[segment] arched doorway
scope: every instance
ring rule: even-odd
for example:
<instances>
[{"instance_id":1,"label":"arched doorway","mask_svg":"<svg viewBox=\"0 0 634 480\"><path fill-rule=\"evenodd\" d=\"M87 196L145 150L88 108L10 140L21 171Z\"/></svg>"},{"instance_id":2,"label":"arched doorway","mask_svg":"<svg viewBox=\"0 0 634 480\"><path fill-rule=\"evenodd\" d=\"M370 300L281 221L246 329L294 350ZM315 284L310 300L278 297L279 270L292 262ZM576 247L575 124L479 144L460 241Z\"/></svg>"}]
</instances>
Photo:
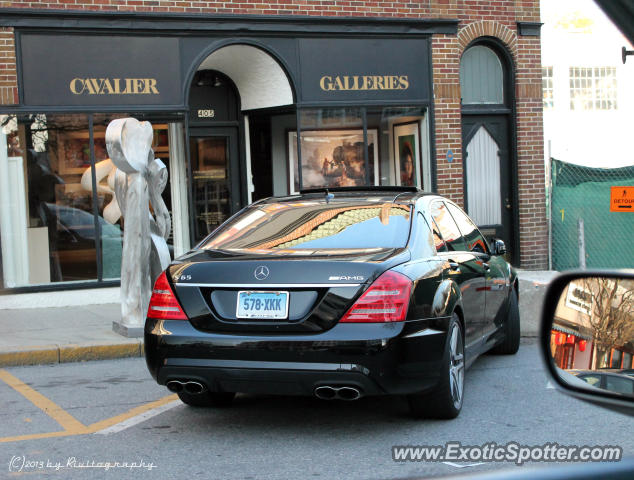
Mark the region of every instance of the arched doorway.
<instances>
[{"instance_id":1,"label":"arched doorway","mask_svg":"<svg viewBox=\"0 0 634 480\"><path fill-rule=\"evenodd\" d=\"M230 44L214 50L200 62L190 84L189 97L189 157L191 177L192 235L194 243L200 241L229 217L253 199L254 184L271 174L270 164L260 155L251 156L252 135L261 136L258 130L259 122L254 126L249 123L252 112L258 112L258 120L262 117L262 112L272 112L276 107L294 105L294 94L287 75L275 58L257 46L241 44ZM264 193L255 197L268 196L266 188L272 182L270 178L263 188Z\"/></svg>"},{"instance_id":2,"label":"arched doorway","mask_svg":"<svg viewBox=\"0 0 634 480\"><path fill-rule=\"evenodd\" d=\"M235 87L227 76L215 70L200 70L195 75L191 86L189 100L191 119L189 133L189 155L191 178L192 211L194 217L192 237L195 242L202 240L232 214L239 209L243 202L243 192L241 179L239 138L242 115L240 111L239 98Z\"/></svg>"},{"instance_id":3,"label":"arched doorway","mask_svg":"<svg viewBox=\"0 0 634 480\"><path fill-rule=\"evenodd\" d=\"M461 59L460 69L463 153L465 192L465 208L487 237L502 238L507 246L509 260L516 264L519 259L516 230L517 193L516 176L514 165L513 130L514 121L513 100L512 60L494 40L479 39L466 49Z\"/></svg>"}]
</instances>

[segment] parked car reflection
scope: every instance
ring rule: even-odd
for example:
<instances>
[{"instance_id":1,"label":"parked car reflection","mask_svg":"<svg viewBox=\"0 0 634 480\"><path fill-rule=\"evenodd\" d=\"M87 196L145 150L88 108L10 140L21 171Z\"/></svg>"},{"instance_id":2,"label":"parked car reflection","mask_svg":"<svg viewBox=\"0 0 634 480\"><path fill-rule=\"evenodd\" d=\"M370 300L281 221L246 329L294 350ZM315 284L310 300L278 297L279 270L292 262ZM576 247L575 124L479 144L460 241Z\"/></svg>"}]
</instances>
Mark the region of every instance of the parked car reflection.
<instances>
[{"instance_id":1,"label":"parked car reflection","mask_svg":"<svg viewBox=\"0 0 634 480\"><path fill-rule=\"evenodd\" d=\"M96 246L97 235L95 221L92 213L76 208L44 202L39 205L48 226L51 272L51 276L54 281L65 281L80 280L88 278L97 278L97 269ZM122 232L120 227L106 222L102 217L97 216L101 232L101 247L103 262L103 278L119 278L122 244Z\"/></svg>"},{"instance_id":2,"label":"parked car reflection","mask_svg":"<svg viewBox=\"0 0 634 480\"><path fill-rule=\"evenodd\" d=\"M42 201L40 208L49 230L49 240L51 275L52 281L71 281L97 278L97 262L95 241L98 240L93 213L80 209ZM120 277L123 232L119 224L110 224L102 216L97 216L101 232L101 254L103 261L102 278L107 279L116 279ZM168 243L169 255L173 258L173 245Z\"/></svg>"},{"instance_id":3,"label":"parked car reflection","mask_svg":"<svg viewBox=\"0 0 634 480\"><path fill-rule=\"evenodd\" d=\"M617 372L600 371L592 370L568 370L568 373L574 375L588 384L594 387L603 389L622 394L634 395L634 378Z\"/></svg>"}]
</instances>

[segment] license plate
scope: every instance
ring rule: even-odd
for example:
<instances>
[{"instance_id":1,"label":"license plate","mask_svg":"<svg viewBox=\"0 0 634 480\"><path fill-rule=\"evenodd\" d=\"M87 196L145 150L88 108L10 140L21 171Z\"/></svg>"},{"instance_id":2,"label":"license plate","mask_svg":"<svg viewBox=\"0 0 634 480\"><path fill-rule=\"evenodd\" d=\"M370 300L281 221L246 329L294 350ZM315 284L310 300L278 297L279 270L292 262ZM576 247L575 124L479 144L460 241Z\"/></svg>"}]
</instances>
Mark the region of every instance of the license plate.
<instances>
[{"instance_id":1,"label":"license plate","mask_svg":"<svg viewBox=\"0 0 634 480\"><path fill-rule=\"evenodd\" d=\"M285 319L288 315L288 292L254 291L238 291L237 303L236 318L262 319Z\"/></svg>"}]
</instances>

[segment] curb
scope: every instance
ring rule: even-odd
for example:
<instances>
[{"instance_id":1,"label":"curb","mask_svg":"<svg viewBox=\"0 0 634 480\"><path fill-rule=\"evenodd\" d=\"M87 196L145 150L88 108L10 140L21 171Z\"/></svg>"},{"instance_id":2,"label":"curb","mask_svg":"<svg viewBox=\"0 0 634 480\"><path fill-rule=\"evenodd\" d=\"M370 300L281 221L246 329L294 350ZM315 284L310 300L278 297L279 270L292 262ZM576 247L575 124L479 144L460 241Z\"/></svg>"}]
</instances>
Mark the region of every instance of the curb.
<instances>
[{"instance_id":1,"label":"curb","mask_svg":"<svg viewBox=\"0 0 634 480\"><path fill-rule=\"evenodd\" d=\"M142 357L144 353L143 343L142 339L135 339L128 342L113 344L105 342L101 343L88 343L16 347L0 352L0 367L36 365L78 362L96 360L100 360L135 357Z\"/></svg>"},{"instance_id":2,"label":"curb","mask_svg":"<svg viewBox=\"0 0 634 480\"><path fill-rule=\"evenodd\" d=\"M520 277L519 282L520 333L522 337L535 337L539 336L541 325L541 318L544 298L549 282L524 278Z\"/></svg>"}]
</instances>

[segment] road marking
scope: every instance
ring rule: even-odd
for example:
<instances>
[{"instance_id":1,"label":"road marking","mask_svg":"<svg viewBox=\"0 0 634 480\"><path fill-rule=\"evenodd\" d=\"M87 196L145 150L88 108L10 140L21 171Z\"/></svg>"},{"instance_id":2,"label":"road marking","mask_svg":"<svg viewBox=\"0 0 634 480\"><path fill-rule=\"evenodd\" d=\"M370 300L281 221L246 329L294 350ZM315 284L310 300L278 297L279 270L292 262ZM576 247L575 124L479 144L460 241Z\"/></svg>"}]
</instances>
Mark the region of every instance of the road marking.
<instances>
[{"instance_id":1,"label":"road marking","mask_svg":"<svg viewBox=\"0 0 634 480\"><path fill-rule=\"evenodd\" d=\"M177 395L173 394L153 402L136 407L125 413L92 424L84 427L82 431L62 431L7 437L0 438L0 443L5 443L47 438L72 436L96 433L123 422L130 418L140 415L147 411L172 403L178 404L180 403L175 401L178 398Z\"/></svg>"},{"instance_id":2,"label":"road marking","mask_svg":"<svg viewBox=\"0 0 634 480\"><path fill-rule=\"evenodd\" d=\"M485 464L484 463L484 462L475 463L471 464L459 464L452 462L446 461L441 463L458 468L463 468L472 467Z\"/></svg>"},{"instance_id":3,"label":"road marking","mask_svg":"<svg viewBox=\"0 0 634 480\"><path fill-rule=\"evenodd\" d=\"M82 435L96 433L113 433L123 430L181 404L177 401L178 395L172 394L152 402L135 407L126 412L104 420L96 422L87 426L83 424L55 403L38 392L5 370L0 369L0 379L23 396L59 424L64 429L60 431L13 436L0 438L0 443L5 443L37 439ZM116 427L109 431L105 431L112 427Z\"/></svg>"},{"instance_id":4,"label":"road marking","mask_svg":"<svg viewBox=\"0 0 634 480\"><path fill-rule=\"evenodd\" d=\"M119 432L138 424L182 404L181 400L174 400L164 404L150 409L144 412L108 427L93 433L97 434L102 434L106 435Z\"/></svg>"},{"instance_id":5,"label":"road marking","mask_svg":"<svg viewBox=\"0 0 634 480\"><path fill-rule=\"evenodd\" d=\"M155 401L134 408L125 413L91 424L88 428L88 433L95 433L115 425L136 416L144 413L149 410L160 407L174 401L179 397L175 393Z\"/></svg>"},{"instance_id":6,"label":"road marking","mask_svg":"<svg viewBox=\"0 0 634 480\"><path fill-rule=\"evenodd\" d=\"M0 369L0 380L4 381L9 386L19 393L59 424L66 432L70 432L78 434L82 433L86 430L86 426L81 423L55 403L44 396L15 377L5 370Z\"/></svg>"},{"instance_id":7,"label":"road marking","mask_svg":"<svg viewBox=\"0 0 634 480\"><path fill-rule=\"evenodd\" d=\"M59 431L57 432L53 432L34 434L16 436L10 437L6 437L0 438L0 443L6 443L22 441L35 439L39 439L57 437L62 437L80 435L84 433L76 433L65 431Z\"/></svg>"},{"instance_id":8,"label":"road marking","mask_svg":"<svg viewBox=\"0 0 634 480\"><path fill-rule=\"evenodd\" d=\"M546 389L555 389L555 386L549 381L548 380L546 387Z\"/></svg>"}]
</instances>

